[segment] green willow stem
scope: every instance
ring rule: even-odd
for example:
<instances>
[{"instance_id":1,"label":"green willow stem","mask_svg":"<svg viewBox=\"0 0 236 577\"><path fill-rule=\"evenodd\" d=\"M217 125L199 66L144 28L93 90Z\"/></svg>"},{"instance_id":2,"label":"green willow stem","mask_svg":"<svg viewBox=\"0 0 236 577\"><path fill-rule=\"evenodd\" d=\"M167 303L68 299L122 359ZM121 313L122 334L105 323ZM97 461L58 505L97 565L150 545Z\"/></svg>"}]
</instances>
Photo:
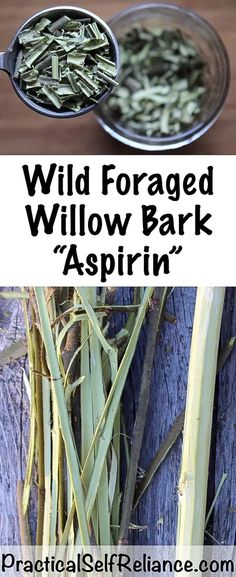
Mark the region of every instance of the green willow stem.
<instances>
[{"instance_id":1,"label":"green willow stem","mask_svg":"<svg viewBox=\"0 0 236 577\"><path fill-rule=\"evenodd\" d=\"M182 547L186 547L185 552L187 556L193 554L192 546L203 546L204 539L206 502L208 478L209 457L211 437L212 418L218 350L225 289L221 288L206 287L197 289L197 293L190 356L183 442L182 461L179 483L179 499L177 541L177 556Z\"/></svg>"}]
</instances>

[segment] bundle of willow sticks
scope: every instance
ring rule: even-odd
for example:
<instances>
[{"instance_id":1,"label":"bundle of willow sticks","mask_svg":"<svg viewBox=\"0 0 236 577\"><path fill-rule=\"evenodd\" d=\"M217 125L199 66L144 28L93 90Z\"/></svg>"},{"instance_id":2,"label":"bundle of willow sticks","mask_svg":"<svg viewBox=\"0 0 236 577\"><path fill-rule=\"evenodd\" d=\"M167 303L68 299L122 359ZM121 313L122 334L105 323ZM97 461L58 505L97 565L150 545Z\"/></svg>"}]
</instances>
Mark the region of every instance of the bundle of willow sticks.
<instances>
[{"instance_id":1,"label":"bundle of willow sticks","mask_svg":"<svg viewBox=\"0 0 236 577\"><path fill-rule=\"evenodd\" d=\"M23 545L30 543L27 519L34 467L37 469L38 503L36 544L45 546L64 545L78 545L87 546L91 544L111 545L127 541L133 502L139 456L145 419L141 414L141 431L139 423L137 432L136 455L132 457L121 421L121 397L143 324L149 315L147 358L148 375L143 374L142 380L150 386L150 369L152 365L157 335L162 317L167 289L133 289L133 303L129 306L116 306L107 291L94 288L35 288L22 291L28 347L31 408L29 446L26 472L19 504ZM126 487L127 495L121 498L120 475L121 447L121 433L126 447L127 469L130 480ZM109 336L109 317L117 311L126 313L123 328L113 337ZM132 467L128 461L131 457Z\"/></svg>"},{"instance_id":2,"label":"bundle of willow sticks","mask_svg":"<svg viewBox=\"0 0 236 577\"><path fill-rule=\"evenodd\" d=\"M28 515L33 475L36 468L38 489L36 545L50 546L61 545L108 545L127 544L133 511L184 426L184 438L180 479L177 546L203 545L213 403L216 372L225 362L233 347L235 338L231 339L219 357L218 348L224 297L224 288L201 288L197 292L189 368L186 412L178 418L141 481L137 486L137 474L147 412L154 356L162 321L176 322L165 310L169 290L165 288L133 288L133 304L123 306L114 304L115 290L91 288L28 288L15 295L22 298L25 321L29 362L30 418L29 448L25 478L18 486L18 505L22 545L34 543L28 527ZM128 443L122 417L121 398L142 328L145 323L146 329L145 347L138 405L132 436L132 445ZM111 336L110 320L118 312L124 313L122 329ZM123 491L121 490L120 463L126 458L126 477Z\"/></svg>"}]
</instances>

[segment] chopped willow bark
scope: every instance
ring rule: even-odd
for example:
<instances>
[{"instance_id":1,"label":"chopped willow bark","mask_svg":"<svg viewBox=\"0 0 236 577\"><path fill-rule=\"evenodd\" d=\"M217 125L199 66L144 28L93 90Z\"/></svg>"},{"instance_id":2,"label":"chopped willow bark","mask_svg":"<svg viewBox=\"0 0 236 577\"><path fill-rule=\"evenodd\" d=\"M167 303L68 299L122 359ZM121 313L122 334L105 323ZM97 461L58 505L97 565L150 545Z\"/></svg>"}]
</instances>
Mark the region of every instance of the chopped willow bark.
<instances>
[{"instance_id":1,"label":"chopped willow bark","mask_svg":"<svg viewBox=\"0 0 236 577\"><path fill-rule=\"evenodd\" d=\"M114 118L132 132L150 137L174 135L194 124L199 116L202 108L203 96L206 90L204 79L205 65L202 57L197 48L187 36L177 29L169 29L155 28L148 30L142 27L135 26L119 39L121 54L121 76L119 86L109 98L106 104ZM99 59L98 71L104 72L103 79L110 69L103 61Z\"/></svg>"},{"instance_id":2,"label":"chopped willow bark","mask_svg":"<svg viewBox=\"0 0 236 577\"><path fill-rule=\"evenodd\" d=\"M42 104L46 107L54 108L59 111L67 109L75 111L79 111L97 101L107 90L111 85L117 87L118 84L115 79L117 72L116 64L113 60L110 42L106 34L100 30L99 25L90 19L72 19L64 15L54 22L44 17L35 25L22 31L19 35L20 48L16 59L14 75L23 91L33 100Z\"/></svg>"}]
</instances>

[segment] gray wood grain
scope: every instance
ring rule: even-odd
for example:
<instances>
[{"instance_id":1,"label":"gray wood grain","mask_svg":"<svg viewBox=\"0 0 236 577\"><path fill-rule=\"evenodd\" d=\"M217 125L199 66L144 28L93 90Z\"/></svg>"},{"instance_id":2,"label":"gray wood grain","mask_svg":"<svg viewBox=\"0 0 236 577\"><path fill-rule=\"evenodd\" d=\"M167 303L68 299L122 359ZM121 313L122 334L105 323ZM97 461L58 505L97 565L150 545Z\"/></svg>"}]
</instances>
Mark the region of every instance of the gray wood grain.
<instances>
[{"instance_id":1,"label":"gray wood grain","mask_svg":"<svg viewBox=\"0 0 236 577\"><path fill-rule=\"evenodd\" d=\"M19 361L10 364L2 368L0 372L0 544L19 544L19 535L18 520L16 508L16 483L21 477L24 466L27 447L28 430L29 420L29 406L23 383L23 369L25 361L24 358ZM22 318L21 306L19 302L15 300L1 300L0 311L0 349L2 350L7 347L24 333Z\"/></svg>"},{"instance_id":2,"label":"gray wood grain","mask_svg":"<svg viewBox=\"0 0 236 577\"><path fill-rule=\"evenodd\" d=\"M236 540L236 351L234 350L223 369L219 375L216 399L215 439L215 445L214 449L215 459L215 476L214 483L216 491L224 472L228 475L215 506L212 525L212 532L213 536L218 542L226 544L235 544ZM226 293L222 331L221 338L221 344L231 337L236 335L236 288L229 288Z\"/></svg>"},{"instance_id":3,"label":"gray wood grain","mask_svg":"<svg viewBox=\"0 0 236 577\"><path fill-rule=\"evenodd\" d=\"M174 290L168 300L167 310L178 318L176 324L164 323L156 351L150 403L141 459L140 468L145 470L185 403L188 365L195 299L195 289L181 287ZM15 544L19 542L19 533L16 509L16 482L20 477L24 468L28 435L29 413L28 400L22 380L23 360L2 368L0 372L0 544ZM209 475L209 486L208 507L213 497L223 473L227 471L228 477L221 491L207 530L217 541L232 545L235 541L236 497L236 349L219 375L215 401L211 459ZM142 531L132 531L131 540L136 544L175 544L177 509L177 488L181 454L182 439L180 437L152 481L133 518L133 522L144 527ZM123 398L123 405L127 435L131 435L138 398L145 342L145 327L140 339ZM0 300L0 351L23 334L21 306L17 301L6 301ZM236 293L234 288L227 289L221 340L222 346L229 337L236 335ZM130 303L132 288L117 290L116 303ZM116 315L116 326L122 326L123 317ZM33 508L31 522L34 526L35 512ZM208 543L212 541L208 535Z\"/></svg>"}]
</instances>

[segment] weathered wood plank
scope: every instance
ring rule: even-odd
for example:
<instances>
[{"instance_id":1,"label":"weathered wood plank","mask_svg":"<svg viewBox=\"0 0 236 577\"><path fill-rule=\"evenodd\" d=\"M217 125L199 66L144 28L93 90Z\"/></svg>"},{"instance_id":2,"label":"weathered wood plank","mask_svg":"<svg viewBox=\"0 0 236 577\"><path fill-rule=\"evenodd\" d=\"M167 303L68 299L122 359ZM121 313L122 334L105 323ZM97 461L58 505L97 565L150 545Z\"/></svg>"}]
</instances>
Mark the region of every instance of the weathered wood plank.
<instances>
[{"instance_id":1,"label":"weathered wood plank","mask_svg":"<svg viewBox=\"0 0 236 577\"><path fill-rule=\"evenodd\" d=\"M23 369L25 362L24 358L2 368L0 372L0 544L19 544L19 535L18 520L16 506L16 483L21 477L25 464L27 444L29 417L29 407L23 383ZM15 300L1 300L0 309L0 350L3 350L9 346L17 339L23 336L24 332L22 318L21 306L19 302Z\"/></svg>"}]
</instances>

